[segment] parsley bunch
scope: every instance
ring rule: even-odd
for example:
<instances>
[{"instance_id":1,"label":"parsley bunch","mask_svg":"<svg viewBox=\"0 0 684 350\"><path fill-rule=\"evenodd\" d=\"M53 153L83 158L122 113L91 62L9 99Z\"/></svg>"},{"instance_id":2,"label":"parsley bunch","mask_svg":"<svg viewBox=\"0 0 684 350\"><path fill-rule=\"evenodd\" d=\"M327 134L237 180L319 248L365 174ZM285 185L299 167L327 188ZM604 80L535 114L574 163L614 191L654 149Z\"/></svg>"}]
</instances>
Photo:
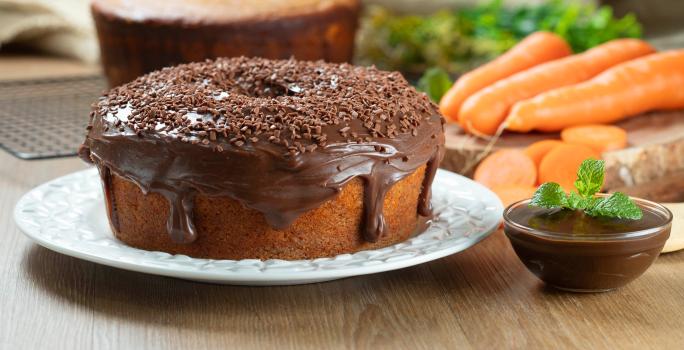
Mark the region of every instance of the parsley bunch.
<instances>
[{"instance_id":1,"label":"parsley bunch","mask_svg":"<svg viewBox=\"0 0 684 350\"><path fill-rule=\"evenodd\" d=\"M574 210L582 210L587 214L591 216L609 217L613 218L637 220L642 218L643 214L640 208L625 194L616 192L606 197L596 197L595 195L602 187L605 175L604 160L585 159L578 170L577 179L574 183L576 191L566 194L559 184L551 182L544 183L535 192L529 205L547 208L564 208Z\"/></svg>"}]
</instances>

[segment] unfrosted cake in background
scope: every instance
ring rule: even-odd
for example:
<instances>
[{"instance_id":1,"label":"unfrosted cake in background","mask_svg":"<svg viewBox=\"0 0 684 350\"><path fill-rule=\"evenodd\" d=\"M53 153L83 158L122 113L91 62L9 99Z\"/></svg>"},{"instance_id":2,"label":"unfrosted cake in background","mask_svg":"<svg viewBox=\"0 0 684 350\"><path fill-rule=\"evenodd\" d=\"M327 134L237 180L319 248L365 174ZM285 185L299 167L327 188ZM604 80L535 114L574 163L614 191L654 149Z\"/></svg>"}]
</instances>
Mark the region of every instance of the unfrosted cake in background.
<instances>
[{"instance_id":1,"label":"unfrosted cake in background","mask_svg":"<svg viewBox=\"0 0 684 350\"><path fill-rule=\"evenodd\" d=\"M91 7L100 42L101 58L110 86L116 86L132 80L141 75L166 66L218 57L255 56L275 59L294 57L301 60L322 60L330 62L348 62L352 58L355 32L360 5L358 0L263 0L255 1L233 0L94 0Z\"/></svg>"},{"instance_id":2,"label":"unfrosted cake in background","mask_svg":"<svg viewBox=\"0 0 684 350\"><path fill-rule=\"evenodd\" d=\"M427 96L413 89L399 73L346 64L242 57L182 65L153 72L109 91L94 107L87 137L80 151L82 158L96 165L102 176L111 226L116 237L134 247L206 258L229 259L294 259L324 257L387 246L404 240L423 227L431 215L430 186L444 151L443 119Z\"/></svg>"}]
</instances>

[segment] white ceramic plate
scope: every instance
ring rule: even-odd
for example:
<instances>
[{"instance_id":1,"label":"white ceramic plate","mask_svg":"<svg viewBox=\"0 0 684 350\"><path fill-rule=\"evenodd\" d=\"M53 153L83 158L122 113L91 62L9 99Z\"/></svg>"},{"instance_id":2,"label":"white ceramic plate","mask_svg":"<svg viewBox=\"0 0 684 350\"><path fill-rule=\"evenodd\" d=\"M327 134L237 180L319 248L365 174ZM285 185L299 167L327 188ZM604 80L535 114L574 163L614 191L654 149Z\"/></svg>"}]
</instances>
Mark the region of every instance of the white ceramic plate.
<instances>
[{"instance_id":1,"label":"white ceramic plate","mask_svg":"<svg viewBox=\"0 0 684 350\"><path fill-rule=\"evenodd\" d=\"M92 168L55 179L39 186L24 195L15 206L14 216L17 224L26 235L44 247L67 255L102 264L134 271L212 283L251 285L286 285L310 283L399 269L433 260L465 250L489 235L499 224L503 209L502 204L494 194L484 187L462 176L440 169L434 179L432 201L435 217L427 230L404 242L385 248L310 260L217 260L192 258L187 256L141 250L127 246L113 236L107 221L100 181L96 169Z\"/></svg>"}]
</instances>

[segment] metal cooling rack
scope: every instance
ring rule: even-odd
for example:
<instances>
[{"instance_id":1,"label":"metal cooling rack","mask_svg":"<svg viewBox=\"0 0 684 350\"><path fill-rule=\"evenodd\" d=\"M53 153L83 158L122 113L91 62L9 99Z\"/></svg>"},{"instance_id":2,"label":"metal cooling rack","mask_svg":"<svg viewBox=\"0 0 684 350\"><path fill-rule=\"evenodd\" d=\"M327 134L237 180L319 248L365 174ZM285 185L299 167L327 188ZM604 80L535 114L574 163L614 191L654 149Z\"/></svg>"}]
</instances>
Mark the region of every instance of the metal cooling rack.
<instances>
[{"instance_id":1,"label":"metal cooling rack","mask_svg":"<svg viewBox=\"0 0 684 350\"><path fill-rule=\"evenodd\" d=\"M100 76L79 77L52 79L11 81L0 82L0 146L13 155L22 159L40 159L75 155L84 138L90 107L106 88L106 81Z\"/></svg>"}]
</instances>

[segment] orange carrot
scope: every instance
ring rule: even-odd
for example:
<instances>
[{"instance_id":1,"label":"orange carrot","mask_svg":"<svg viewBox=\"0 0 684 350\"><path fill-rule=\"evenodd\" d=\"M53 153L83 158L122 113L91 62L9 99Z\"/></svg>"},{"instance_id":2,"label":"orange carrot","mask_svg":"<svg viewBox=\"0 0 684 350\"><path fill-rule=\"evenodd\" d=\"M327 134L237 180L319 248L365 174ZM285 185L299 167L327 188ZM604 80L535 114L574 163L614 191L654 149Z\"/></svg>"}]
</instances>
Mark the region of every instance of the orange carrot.
<instances>
[{"instance_id":1,"label":"orange carrot","mask_svg":"<svg viewBox=\"0 0 684 350\"><path fill-rule=\"evenodd\" d=\"M475 181L479 182L490 188L500 185L521 185L532 186L536 183L537 173L537 169L533 161L521 151L516 149L501 149L491 154L483 159L476 169L473 177Z\"/></svg>"},{"instance_id":2,"label":"orange carrot","mask_svg":"<svg viewBox=\"0 0 684 350\"><path fill-rule=\"evenodd\" d=\"M627 134L625 130L616 126L608 125L603 125L592 124L570 127L562 130L561 135L562 140L568 143L585 145L593 149L598 153L625 148L627 144Z\"/></svg>"},{"instance_id":3,"label":"orange carrot","mask_svg":"<svg viewBox=\"0 0 684 350\"><path fill-rule=\"evenodd\" d=\"M617 39L591 49L583 53L541 64L501 80L469 97L463 104L459 112L459 123L467 130L473 133L492 135L496 132L506 117L511 107L517 102L531 98L541 93L561 87L575 84L588 80L607 69L620 63L655 52L653 48L645 42L637 39Z\"/></svg>"},{"instance_id":4,"label":"orange carrot","mask_svg":"<svg viewBox=\"0 0 684 350\"><path fill-rule=\"evenodd\" d=\"M563 39L555 34L547 32L535 32L524 39L508 51L492 61L476 69L461 76L440 100L440 113L450 121L458 121L458 111L466 98L483 88L499 80L538 64L552 60L572 54L571 48Z\"/></svg>"},{"instance_id":5,"label":"orange carrot","mask_svg":"<svg viewBox=\"0 0 684 350\"><path fill-rule=\"evenodd\" d=\"M524 149L524 153L530 157L533 161L538 168L541 161L546 154L553 148L564 143L562 141L558 140L547 139L533 143Z\"/></svg>"},{"instance_id":6,"label":"orange carrot","mask_svg":"<svg viewBox=\"0 0 684 350\"><path fill-rule=\"evenodd\" d=\"M518 185L499 185L494 187L490 189L497 195L502 202L505 208L511 204L524 199L531 198L536 190L536 187L532 186Z\"/></svg>"},{"instance_id":7,"label":"orange carrot","mask_svg":"<svg viewBox=\"0 0 684 350\"><path fill-rule=\"evenodd\" d=\"M539 183L552 182L557 182L566 191L571 191L574 187L574 182L577 177L577 172L583 160L590 158L598 159L598 154L593 150L587 146L574 144L563 144L552 148L542 160L539 167Z\"/></svg>"},{"instance_id":8,"label":"orange carrot","mask_svg":"<svg viewBox=\"0 0 684 350\"><path fill-rule=\"evenodd\" d=\"M506 121L507 128L514 131L526 132L534 129L547 132L558 131L569 126L600 123L610 123L651 110L684 108L684 50L676 50L651 55L623 63L608 70L593 79L583 83L547 92L529 100L520 102L513 107Z\"/></svg>"}]
</instances>

